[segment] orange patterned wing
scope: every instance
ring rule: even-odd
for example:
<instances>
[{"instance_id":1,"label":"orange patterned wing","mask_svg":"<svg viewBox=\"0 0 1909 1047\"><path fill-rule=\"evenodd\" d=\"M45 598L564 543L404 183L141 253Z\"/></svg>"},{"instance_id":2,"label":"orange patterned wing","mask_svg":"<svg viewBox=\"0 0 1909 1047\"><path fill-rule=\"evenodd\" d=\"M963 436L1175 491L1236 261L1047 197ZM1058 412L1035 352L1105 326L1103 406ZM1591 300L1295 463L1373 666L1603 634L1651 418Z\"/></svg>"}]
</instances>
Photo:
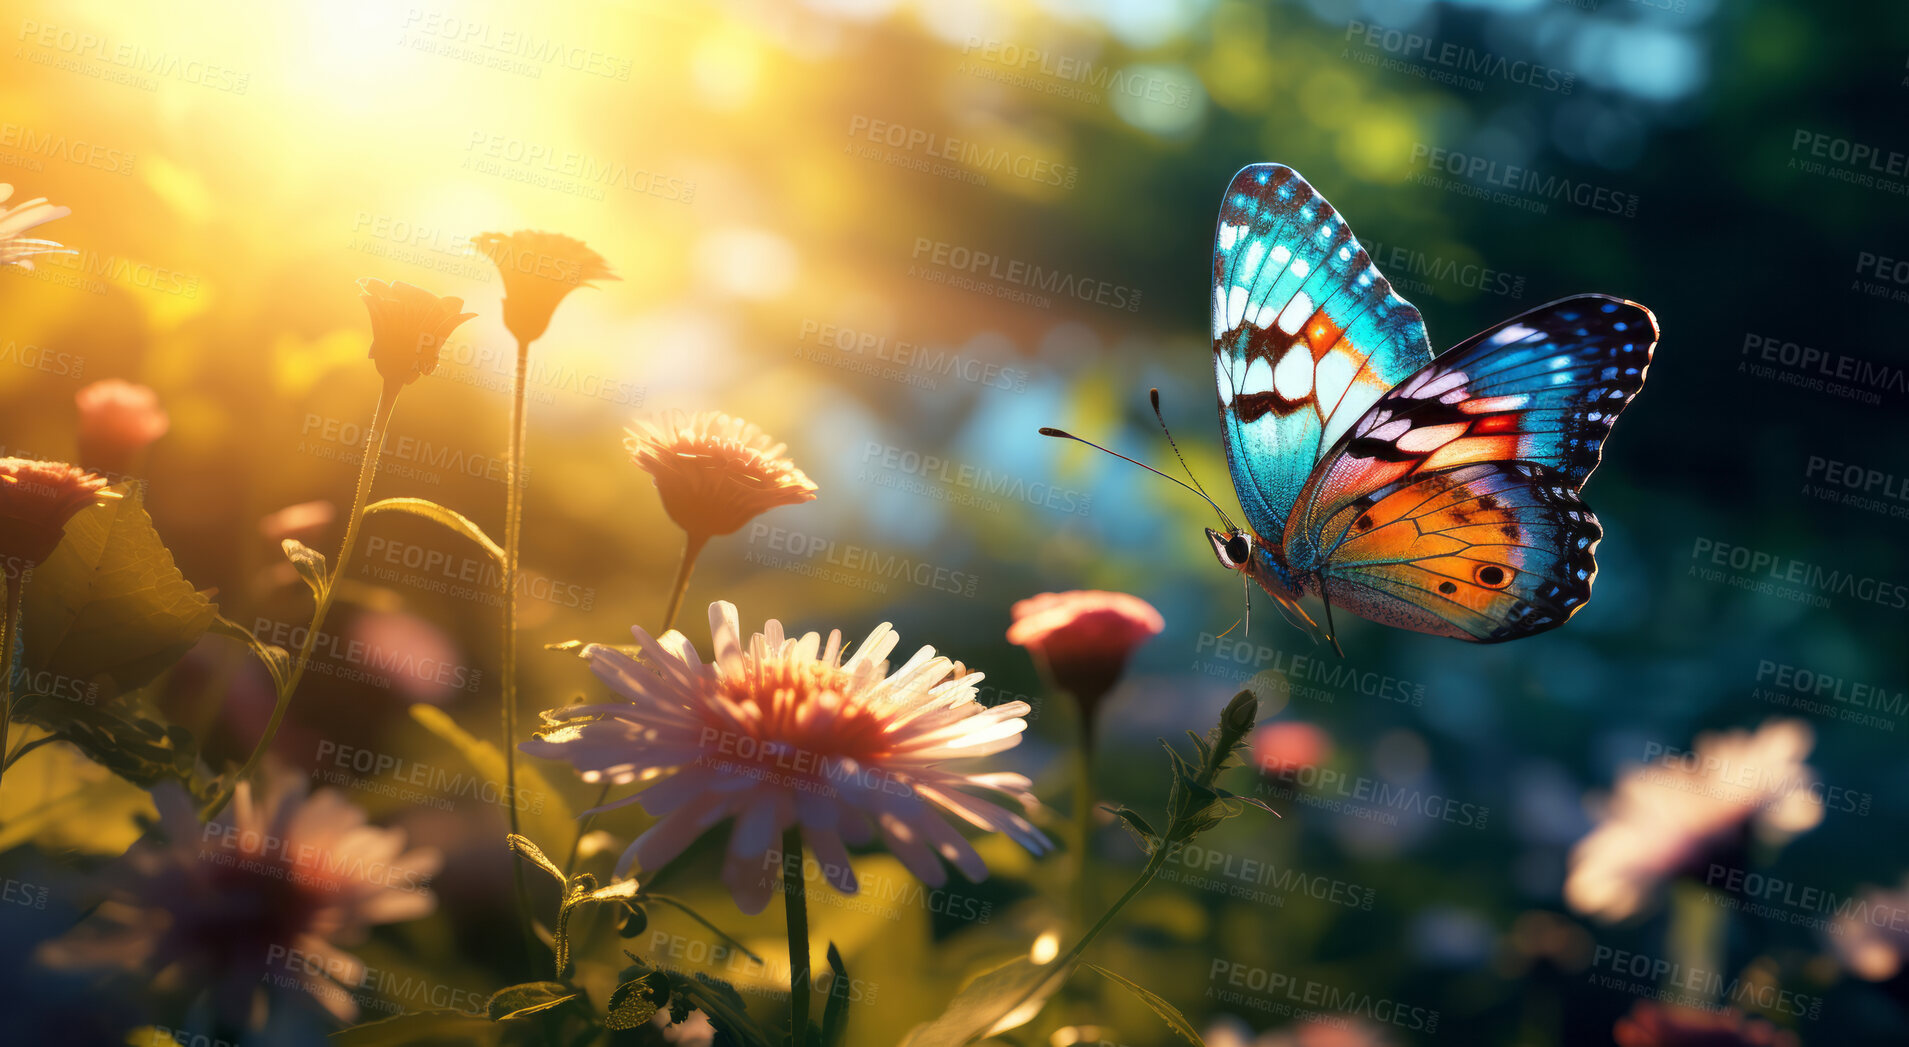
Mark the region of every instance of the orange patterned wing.
<instances>
[{"instance_id":1,"label":"orange patterned wing","mask_svg":"<svg viewBox=\"0 0 1909 1047\"><path fill-rule=\"evenodd\" d=\"M1321 520L1323 536L1332 553L1318 575L1326 599L1372 621L1421 632L1478 642L1502 642L1560 626L1588 600L1596 572L1594 553L1603 531L1568 477L1549 467L1529 462L1488 462L1408 476L1339 506Z\"/></svg>"}]
</instances>

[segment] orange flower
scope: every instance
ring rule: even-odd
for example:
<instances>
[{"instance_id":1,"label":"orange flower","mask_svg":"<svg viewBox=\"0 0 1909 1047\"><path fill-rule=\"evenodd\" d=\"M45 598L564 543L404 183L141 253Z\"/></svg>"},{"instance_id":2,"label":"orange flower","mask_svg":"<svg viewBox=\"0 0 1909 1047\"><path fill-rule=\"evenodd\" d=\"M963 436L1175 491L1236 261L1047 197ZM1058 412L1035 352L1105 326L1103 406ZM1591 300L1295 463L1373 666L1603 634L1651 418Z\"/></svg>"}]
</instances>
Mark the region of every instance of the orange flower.
<instances>
[{"instance_id":1,"label":"orange flower","mask_svg":"<svg viewBox=\"0 0 1909 1047\"><path fill-rule=\"evenodd\" d=\"M1734 1008L1714 1012L1709 1010L1644 1000L1634 1005L1631 1012L1616 1023L1613 1034L1617 1047L1798 1047L1800 1041L1794 1033L1780 1030L1766 1020L1748 1017Z\"/></svg>"},{"instance_id":2,"label":"orange flower","mask_svg":"<svg viewBox=\"0 0 1909 1047\"><path fill-rule=\"evenodd\" d=\"M32 256L51 253L73 253L56 242L22 237L22 233L37 226L66 216L71 213L68 207L50 205L45 198L36 198L9 208L3 206L14 190L12 185L0 182L0 266L15 265L28 270L33 268Z\"/></svg>"},{"instance_id":3,"label":"orange flower","mask_svg":"<svg viewBox=\"0 0 1909 1047\"><path fill-rule=\"evenodd\" d=\"M503 279L505 294L503 309L505 325L523 345L544 335L556 306L572 291L595 280L618 280L604 259L580 241L565 235L540 231L522 230L511 233L482 233L472 239L473 245L495 263Z\"/></svg>"},{"instance_id":4,"label":"orange flower","mask_svg":"<svg viewBox=\"0 0 1909 1047\"><path fill-rule=\"evenodd\" d=\"M1074 695L1082 704L1084 715L1090 716L1102 698L1120 678L1132 653L1147 639L1164 631L1164 619L1148 602L1130 594L1095 590L1081 590L1056 593L1045 593L1014 603L1012 610L1014 621L1007 633L1008 642L1028 648L1046 668L1056 684Z\"/></svg>"},{"instance_id":5,"label":"orange flower","mask_svg":"<svg viewBox=\"0 0 1909 1047\"><path fill-rule=\"evenodd\" d=\"M124 472L132 457L169 431L169 415L160 407L153 389L118 379L107 379L87 385L78 392L80 460L88 465L111 472Z\"/></svg>"},{"instance_id":6,"label":"orange flower","mask_svg":"<svg viewBox=\"0 0 1909 1047\"><path fill-rule=\"evenodd\" d=\"M652 475L668 515L695 540L733 533L760 513L776 507L814 500L818 487L783 454L787 446L776 442L751 423L719 412L702 412L687 416L674 411L660 422L638 422L624 443L636 465Z\"/></svg>"},{"instance_id":7,"label":"orange flower","mask_svg":"<svg viewBox=\"0 0 1909 1047\"><path fill-rule=\"evenodd\" d=\"M58 546L68 521L82 509L98 501L119 498L119 493L104 490L107 480L73 465L17 458L0 458L0 560L9 576L44 561Z\"/></svg>"},{"instance_id":8,"label":"orange flower","mask_svg":"<svg viewBox=\"0 0 1909 1047\"><path fill-rule=\"evenodd\" d=\"M441 297L411 284L366 278L358 281L373 326L373 339L369 355L388 384L408 385L421 375L434 373L443 345L454 329L477 314L463 312L463 299L456 297Z\"/></svg>"}]
</instances>

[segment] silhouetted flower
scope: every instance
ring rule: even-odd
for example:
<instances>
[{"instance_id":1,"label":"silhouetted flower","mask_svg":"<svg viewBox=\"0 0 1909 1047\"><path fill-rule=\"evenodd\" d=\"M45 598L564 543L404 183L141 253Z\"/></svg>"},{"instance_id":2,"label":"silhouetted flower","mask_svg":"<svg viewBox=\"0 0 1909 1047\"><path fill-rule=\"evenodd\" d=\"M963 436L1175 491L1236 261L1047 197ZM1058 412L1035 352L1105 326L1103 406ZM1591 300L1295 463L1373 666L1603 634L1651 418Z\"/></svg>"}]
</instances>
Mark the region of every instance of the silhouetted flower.
<instances>
[{"instance_id":1,"label":"silhouetted flower","mask_svg":"<svg viewBox=\"0 0 1909 1047\"><path fill-rule=\"evenodd\" d=\"M1149 603L1131 594L1093 590L1043 593L1017 602L1012 606L1013 623L1007 632L1007 640L1030 650L1059 686L1075 696L1090 720L1101 699L1118 682L1134 649L1164 629L1164 618Z\"/></svg>"},{"instance_id":2,"label":"silhouetted flower","mask_svg":"<svg viewBox=\"0 0 1909 1047\"><path fill-rule=\"evenodd\" d=\"M361 943L371 926L422 918L436 907L427 883L442 861L434 849L405 850L405 832L368 826L365 813L336 790L324 789L310 796L302 773L287 771L274 777L271 793L255 801L250 782L241 782L228 809L214 823L200 824L190 797L172 782L153 790L164 839L143 839L104 875L105 898L93 916L65 936L42 947L42 962L61 969L117 968L137 972L161 992L194 996L209 991L213 1007L226 1021L260 1024L268 1008L268 984L296 985L343 1021L356 1018L357 1005L343 987L355 988L364 980L365 964L339 946Z\"/></svg>"},{"instance_id":3,"label":"silhouetted flower","mask_svg":"<svg viewBox=\"0 0 1909 1047\"><path fill-rule=\"evenodd\" d=\"M846 894L858 889L847 849L879 837L910 871L930 886L943 886L949 861L972 880L984 879L987 869L971 845L943 817L950 813L978 829L1004 832L1036 854L1051 845L1027 819L971 791L996 792L1032 806L1029 779L1016 773L969 773L946 765L999 752L1019 744L1029 706L1018 701L986 709L975 700L978 672L949 682L950 662L926 646L893 672L887 659L900 640L889 624L879 626L845 658L840 631L789 638L775 619L745 644L734 605L718 601L708 609L715 663L706 666L683 634L672 630L658 639L633 628L643 660L596 644L584 650L596 674L622 695L622 700L546 712L547 727L521 751L571 763L588 783L660 782L603 809L638 803L659 820L626 850L614 870L620 878L634 866L655 871L724 819L734 819L722 876L742 911L760 912L777 886L781 866L772 853L786 830L797 825L828 881Z\"/></svg>"},{"instance_id":4,"label":"silhouetted flower","mask_svg":"<svg viewBox=\"0 0 1909 1047\"><path fill-rule=\"evenodd\" d=\"M374 331L369 355L388 384L409 385L420 375L435 372L444 343L457 327L478 314L463 312L463 299L439 296L413 285L367 278L358 280Z\"/></svg>"},{"instance_id":5,"label":"silhouetted flower","mask_svg":"<svg viewBox=\"0 0 1909 1047\"><path fill-rule=\"evenodd\" d=\"M6 572L12 575L43 561L58 547L67 523L82 509L98 501L119 498L118 493L106 490L106 479L69 464L14 458L0 458L0 559Z\"/></svg>"},{"instance_id":6,"label":"silhouetted flower","mask_svg":"<svg viewBox=\"0 0 1909 1047\"><path fill-rule=\"evenodd\" d=\"M1813 746L1813 731L1801 720L1772 719L1754 733L1740 729L1699 734L1689 754L1673 755L1626 771L1616 785L1605 818L1572 852L1564 897L1575 911L1607 920L1622 920L1639 912L1661 884L1676 875L1694 871L1712 855L1738 847L1750 833L1769 843L1781 843L1816 826L1824 816L1821 803L1813 797L1814 771L1802 762Z\"/></svg>"},{"instance_id":7,"label":"silhouetted flower","mask_svg":"<svg viewBox=\"0 0 1909 1047\"><path fill-rule=\"evenodd\" d=\"M87 466L115 473L125 473L135 455L167 432L169 427L169 416L159 405L156 393L151 388L117 379L106 379L84 386L76 395L79 417L80 458Z\"/></svg>"},{"instance_id":8,"label":"silhouetted flower","mask_svg":"<svg viewBox=\"0 0 1909 1047\"><path fill-rule=\"evenodd\" d=\"M33 269L33 256L51 253L72 253L58 243L48 240L24 238L21 234L37 226L70 215L69 207L50 205L45 198L37 198L9 207L3 205L11 196L14 186L0 182L0 267L15 265L25 269Z\"/></svg>"},{"instance_id":9,"label":"silhouetted flower","mask_svg":"<svg viewBox=\"0 0 1909 1047\"><path fill-rule=\"evenodd\" d=\"M627 434L625 445L635 465L651 474L668 516L695 539L731 534L767 509L814 500L818 487L784 455L786 445L776 442L751 423L720 412L672 413L657 421L639 421Z\"/></svg>"},{"instance_id":10,"label":"silhouetted flower","mask_svg":"<svg viewBox=\"0 0 1909 1047\"><path fill-rule=\"evenodd\" d=\"M1734 1008L1717 1011L1644 1000L1635 1004L1629 1014L1618 1020L1612 1033L1617 1047L1799 1047L1800 1041L1795 1034L1778 1028L1765 1019L1748 1017Z\"/></svg>"},{"instance_id":11,"label":"silhouetted flower","mask_svg":"<svg viewBox=\"0 0 1909 1047\"><path fill-rule=\"evenodd\" d=\"M1265 723L1251 735L1250 746L1254 765L1267 774L1290 773L1319 765L1331 754L1331 741L1326 732L1312 724L1300 722Z\"/></svg>"},{"instance_id":12,"label":"silhouetted flower","mask_svg":"<svg viewBox=\"0 0 1909 1047\"><path fill-rule=\"evenodd\" d=\"M603 258L580 241L565 235L539 231L522 230L511 233L482 233L472 239L473 245L496 264L504 284L503 318L506 326L521 343L531 343L545 334L555 308L572 291L595 280L619 280Z\"/></svg>"}]
</instances>

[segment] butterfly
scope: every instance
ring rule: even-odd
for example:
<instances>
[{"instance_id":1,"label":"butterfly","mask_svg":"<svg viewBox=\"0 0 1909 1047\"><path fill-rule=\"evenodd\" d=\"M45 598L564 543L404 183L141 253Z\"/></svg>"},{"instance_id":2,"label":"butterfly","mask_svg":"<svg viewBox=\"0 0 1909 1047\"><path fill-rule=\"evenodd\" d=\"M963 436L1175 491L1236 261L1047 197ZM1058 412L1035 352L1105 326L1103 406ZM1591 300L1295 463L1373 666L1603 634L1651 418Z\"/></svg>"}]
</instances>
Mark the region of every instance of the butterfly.
<instances>
[{"instance_id":1,"label":"butterfly","mask_svg":"<svg viewBox=\"0 0 1909 1047\"><path fill-rule=\"evenodd\" d=\"M1212 355L1223 441L1234 486L1250 528L1237 527L1216 504L1227 530L1205 532L1220 564L1259 584L1294 626L1337 647L1331 616L1334 604L1385 625L1485 644L1517 639L1559 627L1587 603L1595 577L1602 528L1579 494L1618 415L1641 388L1660 332L1652 312L1635 302L1587 293L1541 305L1475 335L1434 358L1419 311L1395 292L1335 209L1296 170L1267 162L1246 167L1231 180L1218 213L1212 278ZM1323 629L1299 602L1317 596L1326 607Z\"/></svg>"}]
</instances>

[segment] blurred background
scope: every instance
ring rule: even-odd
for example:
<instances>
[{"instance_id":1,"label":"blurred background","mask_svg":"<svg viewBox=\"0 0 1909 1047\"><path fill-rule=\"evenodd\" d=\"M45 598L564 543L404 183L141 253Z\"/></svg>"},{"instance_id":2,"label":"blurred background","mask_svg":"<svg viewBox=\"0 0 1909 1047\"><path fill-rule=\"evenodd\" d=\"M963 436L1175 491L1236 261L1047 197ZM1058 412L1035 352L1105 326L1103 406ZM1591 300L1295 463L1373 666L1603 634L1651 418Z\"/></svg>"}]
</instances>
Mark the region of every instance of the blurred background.
<instances>
[{"instance_id":1,"label":"blurred background","mask_svg":"<svg viewBox=\"0 0 1909 1047\"><path fill-rule=\"evenodd\" d=\"M476 314L399 406L375 496L428 496L501 535L510 353L495 270L468 245L483 230L552 229L589 242L622 278L572 295L535 351L530 389L522 690L531 709L603 691L554 641L613 641L660 620L681 539L620 445L625 424L668 410L722 409L762 425L821 488L816 502L775 510L702 554L683 621L706 651L699 607L720 597L760 621L860 635L879 621L989 674L988 701L1029 697L1031 738L1002 761L1066 793L1074 721L1004 634L1013 601L1046 590L1105 587L1142 595L1166 617L1101 715L1097 788L1107 800L1158 811L1167 775L1154 738L1208 729L1224 700L1249 681L1262 695L1262 770L1236 779L1282 813L1233 819L1134 904L1098 951L1215 1036L1299 1036L1306 1013L1354 1011L1336 1030L1370 1043L1602 1044L1644 998L1733 1005L1813 1044L1901 1043L1906 994L1896 965L1851 967L1852 940L1894 956L1909 917L1836 932L1850 899L1903 884L1908 707L1904 322L1909 320L1908 9L1697 0L933 2L450 4L342 1L174 11L93 2L14 7L0 87L0 180L73 211L41 232L79 252L0 274L0 442L6 455L73 459L79 389L107 377L151 386L172 423L132 471L185 575L263 637L305 623L309 598L276 550L285 533L332 551L343 528L312 501L345 509L378 384L356 278L401 280L464 299ZM1504 647L1473 647L1340 618L1347 661L1326 659L1263 602L1243 639L1238 580L1212 563L1199 501L1119 461L1035 434L1055 424L1164 465L1145 390L1154 385L1194 471L1228 505L1207 352L1211 235L1220 191L1239 166L1272 159L1297 168L1338 207L1441 347L1556 296L1597 290L1650 305L1664 330L1653 369L1584 494L1605 525L1596 598L1566 628ZM454 674L361 674L323 649L274 750L285 764L336 774L341 747L451 767L458 758L406 713L424 701L485 738L497 724L495 599L455 575L467 553L420 521L374 520L332 631L378 646L439 652ZM1704 732L1776 719L1801 721L1818 818L1781 846L1750 833L1620 913L1566 899L1571 856L1637 766L1678 762ZM864 874L894 879L897 901L815 906L816 926L880 992L856 1013L855 1042L889 1043L937 1011L978 961L1012 955L1061 918L1054 873L992 838L992 877L952 914L905 892L893 859L870 855ZM158 1021L91 980L34 970L32 948L77 920L85 902L58 885L126 848L143 795L18 827L27 806L89 769L48 759L9 775L7 881L51 886L38 905L0 906L15 1013L38 1036L76 1019ZM467 796L397 799L354 770L352 799L449 855L434 917L380 930L361 956L486 994L511 965L501 808ZM171 677L163 712L195 733L212 764L244 758L273 704L269 680L238 644L207 639ZM1125 995L1083 985L1048 1024L1016 1042L1168 1043L1159 1019ZM781 917L738 918L712 882L713 844L671 866L664 881L773 953ZM1110 901L1145 858L1128 838L1098 834L1095 891ZM546 765L549 788L580 809L596 791ZM622 843L642 822L634 807L598 824ZM1702 804L1702 783L1660 801Z\"/></svg>"}]
</instances>

